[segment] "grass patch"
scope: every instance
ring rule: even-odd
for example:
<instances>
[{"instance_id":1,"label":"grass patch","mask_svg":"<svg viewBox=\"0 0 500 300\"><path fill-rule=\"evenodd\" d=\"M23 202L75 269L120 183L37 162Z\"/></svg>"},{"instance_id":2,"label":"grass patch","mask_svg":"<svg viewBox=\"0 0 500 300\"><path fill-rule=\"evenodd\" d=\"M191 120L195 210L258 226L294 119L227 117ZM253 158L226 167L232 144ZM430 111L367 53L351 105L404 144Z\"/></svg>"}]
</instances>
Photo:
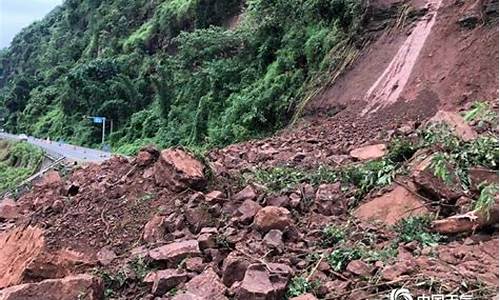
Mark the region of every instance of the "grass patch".
<instances>
[{"instance_id":1,"label":"grass patch","mask_svg":"<svg viewBox=\"0 0 500 300\"><path fill-rule=\"evenodd\" d=\"M431 219L427 216L414 216L401 220L394 228L394 229L398 235L398 242L406 243L414 241L418 241L420 243L424 246L436 246L443 237L440 235L429 231L429 227L431 223Z\"/></svg>"}]
</instances>

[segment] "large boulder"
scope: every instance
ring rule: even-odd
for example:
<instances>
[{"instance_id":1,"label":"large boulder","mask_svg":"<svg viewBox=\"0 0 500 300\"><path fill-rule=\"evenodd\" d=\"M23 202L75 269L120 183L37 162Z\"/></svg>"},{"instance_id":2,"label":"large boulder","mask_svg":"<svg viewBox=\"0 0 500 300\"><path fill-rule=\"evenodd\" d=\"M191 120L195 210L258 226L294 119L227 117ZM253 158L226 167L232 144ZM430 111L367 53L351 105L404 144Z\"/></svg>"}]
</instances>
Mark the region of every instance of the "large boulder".
<instances>
[{"instance_id":1,"label":"large boulder","mask_svg":"<svg viewBox=\"0 0 500 300\"><path fill-rule=\"evenodd\" d=\"M459 114L455 112L445 111L438 111L427 123L434 123L439 124L439 123L448 125L451 130L460 138L465 141L469 141L477 138L477 134L472 127L468 125L465 121Z\"/></svg>"},{"instance_id":2,"label":"large boulder","mask_svg":"<svg viewBox=\"0 0 500 300\"><path fill-rule=\"evenodd\" d=\"M357 218L367 222L374 221L378 221L388 225L395 225L400 220L412 216L425 214L429 212L421 199L403 187L398 185L391 191L379 197L377 197L362 205L356 209L355 214Z\"/></svg>"},{"instance_id":3,"label":"large boulder","mask_svg":"<svg viewBox=\"0 0 500 300\"><path fill-rule=\"evenodd\" d=\"M382 157L387 154L387 149L385 144L376 144L374 145L370 145L357 148L351 151L350 151L349 155L353 158L362 161L372 160L377 159Z\"/></svg>"},{"instance_id":4,"label":"large boulder","mask_svg":"<svg viewBox=\"0 0 500 300\"><path fill-rule=\"evenodd\" d=\"M446 166L450 178L449 183L436 175L432 166L434 155L427 153L423 154L415 157L412 161L412 177L417 189L419 193L430 197L434 200L438 201L443 199L450 202L457 200L462 194L460 180L454 171L453 166L450 165Z\"/></svg>"},{"instance_id":5,"label":"large boulder","mask_svg":"<svg viewBox=\"0 0 500 300\"><path fill-rule=\"evenodd\" d=\"M154 249L149 251L149 257L155 261L166 261L171 263L176 264L188 257L196 257L201 255L197 240L189 240L185 241L174 242Z\"/></svg>"},{"instance_id":6,"label":"large boulder","mask_svg":"<svg viewBox=\"0 0 500 300\"><path fill-rule=\"evenodd\" d=\"M158 160L155 165L155 178L156 182L159 186L166 187L174 191L180 191L188 188L201 189L206 185L207 181L204 175L204 167L202 163L196 159L190 154L180 149L167 149L162 151Z\"/></svg>"},{"instance_id":7,"label":"large boulder","mask_svg":"<svg viewBox=\"0 0 500 300\"><path fill-rule=\"evenodd\" d=\"M97 277L85 274L80 274L82 275L70 276L60 279L50 279L35 283L28 283L14 286L0 290L0 300L41 300L73 300L77 299L96 300L103 299L104 297L103 289L101 280Z\"/></svg>"},{"instance_id":8,"label":"large boulder","mask_svg":"<svg viewBox=\"0 0 500 300\"><path fill-rule=\"evenodd\" d=\"M280 207L271 206L267 206L258 211L259 212L255 215L254 222L256 228L263 232L267 232L272 229L277 229L282 231L289 226L293 225L291 214L286 208Z\"/></svg>"}]
</instances>

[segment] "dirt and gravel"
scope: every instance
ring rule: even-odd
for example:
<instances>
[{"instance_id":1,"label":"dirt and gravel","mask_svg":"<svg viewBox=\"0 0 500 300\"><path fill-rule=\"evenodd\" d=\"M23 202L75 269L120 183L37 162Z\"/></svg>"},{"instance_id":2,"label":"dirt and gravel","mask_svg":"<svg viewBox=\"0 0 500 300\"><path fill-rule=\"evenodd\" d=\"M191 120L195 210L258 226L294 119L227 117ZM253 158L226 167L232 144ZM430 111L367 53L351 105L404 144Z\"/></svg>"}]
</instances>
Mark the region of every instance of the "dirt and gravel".
<instances>
[{"instance_id":1,"label":"dirt and gravel","mask_svg":"<svg viewBox=\"0 0 500 300\"><path fill-rule=\"evenodd\" d=\"M487 217L488 223L469 218L466 225L456 226L449 218L468 216L471 201L479 197L478 190L465 190L454 180L450 185L430 171L428 161L439 145L429 145L399 161L400 170L388 183L359 186L341 179L346 170L361 170L372 161L384 161L392 153L391 142L402 139L416 142L429 119L446 122L463 141L499 132L496 128L481 129L466 123L456 111L468 110L474 100L488 100L496 111L498 95L498 68L490 61L498 61L498 18L491 15L491 1L468 2L444 0L428 7L421 1L407 2L419 13L402 23L396 18L375 31L372 41L349 70L308 105L304 116L295 124L267 138L249 141L210 151L201 159L182 149L157 150L153 147L144 148L135 158L114 157L102 163L77 167L67 174L50 172L28 192L14 199L4 199L0 204L0 271L0 300L15 299L239 299L244 300L271 299L387 299L393 289L406 288L414 295L473 295L473 299L492 299L498 292L498 219ZM384 95L385 88L375 93L382 81L393 82L394 78L383 78L393 70L407 82L394 90L398 96L372 98L365 95ZM473 182L498 182L498 170L480 168L469 171ZM441 222L420 228L421 223L403 223L428 214ZM375 1L378 10L405 11L394 1ZM405 57L414 62L410 67L402 54L409 44L422 49ZM410 34L418 25L431 28L418 38ZM498 216L498 198L492 210ZM392 63L398 57L404 60Z\"/></svg>"}]
</instances>

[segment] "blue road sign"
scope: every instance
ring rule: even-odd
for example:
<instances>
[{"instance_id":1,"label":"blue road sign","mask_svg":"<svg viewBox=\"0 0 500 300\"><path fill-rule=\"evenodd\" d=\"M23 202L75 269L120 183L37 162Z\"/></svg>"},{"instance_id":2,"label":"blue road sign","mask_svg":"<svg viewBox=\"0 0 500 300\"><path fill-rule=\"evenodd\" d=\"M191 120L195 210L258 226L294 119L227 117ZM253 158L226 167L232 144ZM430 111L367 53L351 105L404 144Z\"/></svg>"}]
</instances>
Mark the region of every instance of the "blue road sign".
<instances>
[{"instance_id":1,"label":"blue road sign","mask_svg":"<svg viewBox=\"0 0 500 300\"><path fill-rule=\"evenodd\" d=\"M103 123L104 119L103 117L92 117L94 123L102 124Z\"/></svg>"}]
</instances>

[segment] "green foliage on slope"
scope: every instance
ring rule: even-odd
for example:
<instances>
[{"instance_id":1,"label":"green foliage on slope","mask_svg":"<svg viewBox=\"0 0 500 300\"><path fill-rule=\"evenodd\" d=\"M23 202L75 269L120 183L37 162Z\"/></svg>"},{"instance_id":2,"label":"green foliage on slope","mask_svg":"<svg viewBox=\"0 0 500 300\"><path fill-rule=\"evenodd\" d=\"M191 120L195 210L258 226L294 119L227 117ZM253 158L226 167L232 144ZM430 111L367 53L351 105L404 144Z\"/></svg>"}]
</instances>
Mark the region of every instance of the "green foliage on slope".
<instances>
[{"instance_id":1,"label":"green foliage on slope","mask_svg":"<svg viewBox=\"0 0 500 300\"><path fill-rule=\"evenodd\" d=\"M40 149L24 142L12 142L0 141L0 192L1 192L14 187L33 174L39 166L43 158L43 151Z\"/></svg>"},{"instance_id":2,"label":"green foliage on slope","mask_svg":"<svg viewBox=\"0 0 500 300\"><path fill-rule=\"evenodd\" d=\"M100 126L91 124L86 115L101 115L114 120L114 132L111 137L111 144L123 152L132 152L144 143L153 142L161 146L180 145L203 147L217 146L267 134L287 124L297 105L314 82L342 61L335 57L339 45L346 43L360 30L362 6L358 0L221 0L217 1L199 0L67 0L41 21L32 24L15 37L10 47L0 52L0 117L4 116L7 129L14 132L26 132L40 137L61 138L76 144L95 145L99 143ZM237 26L229 26L239 14L241 19Z\"/></svg>"}]
</instances>

